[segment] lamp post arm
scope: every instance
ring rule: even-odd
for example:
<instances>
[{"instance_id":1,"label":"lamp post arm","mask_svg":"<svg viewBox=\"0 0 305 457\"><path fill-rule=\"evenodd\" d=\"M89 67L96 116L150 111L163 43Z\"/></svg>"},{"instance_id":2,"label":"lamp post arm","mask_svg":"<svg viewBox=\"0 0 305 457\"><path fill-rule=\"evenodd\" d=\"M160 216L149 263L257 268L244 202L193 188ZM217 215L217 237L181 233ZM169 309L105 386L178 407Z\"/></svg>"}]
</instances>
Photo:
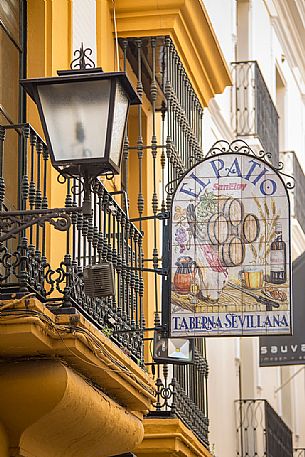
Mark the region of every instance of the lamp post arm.
<instances>
[{"instance_id":1,"label":"lamp post arm","mask_svg":"<svg viewBox=\"0 0 305 457\"><path fill-rule=\"evenodd\" d=\"M70 208L62 208L44 209L30 210L6 212L0 212L0 242L3 242L12 238L17 234L34 225L42 225L46 222L49 222L56 230L63 231L67 231L70 227L72 222L70 216L71 213L83 212L83 207L72 207Z\"/></svg>"}]
</instances>

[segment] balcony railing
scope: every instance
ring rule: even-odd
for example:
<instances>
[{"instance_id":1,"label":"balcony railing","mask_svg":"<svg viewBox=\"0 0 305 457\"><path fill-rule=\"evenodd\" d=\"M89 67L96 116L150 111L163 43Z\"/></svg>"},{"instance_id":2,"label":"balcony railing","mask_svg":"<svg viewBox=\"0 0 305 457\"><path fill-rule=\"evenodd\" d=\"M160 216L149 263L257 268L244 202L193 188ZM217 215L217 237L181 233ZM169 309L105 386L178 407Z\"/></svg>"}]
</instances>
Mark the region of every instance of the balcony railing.
<instances>
[{"instance_id":1,"label":"balcony railing","mask_svg":"<svg viewBox=\"0 0 305 457\"><path fill-rule=\"evenodd\" d=\"M277 111L272 99L259 67L256 61L247 61L245 62L236 62L232 63L234 84L233 89L233 98L232 103L233 121L235 128L236 135L239 137L255 137L259 139L264 150L272 154L272 163L278 165L279 147L278 120Z\"/></svg>"},{"instance_id":2,"label":"balcony railing","mask_svg":"<svg viewBox=\"0 0 305 457\"><path fill-rule=\"evenodd\" d=\"M131 67L137 79L137 90L139 97L148 99L151 104L151 137L144 142L143 133L143 107L138 106L137 125L135 126L136 136L133 145L127 135L124 147L124 159L123 164L125 189L128 189L128 168L138 180L137 199L132 202L134 207L137 202L138 215L152 214L156 216L159 211L170 210L172 193L180 176L204 156L202 149L202 119L203 109L184 68L173 42L169 36L153 36L149 37L121 38L120 42L124 69ZM152 364L152 374L156 377L157 397L155 411L150 413L149 417L179 417L207 448L208 445L207 378L207 365L202 346L202 342L198 341L195 365L176 366ZM160 248L158 240L160 228L155 219L152 225L152 252L144 252L145 261L152 261L155 268L160 266ZM155 311L155 325L160 325L160 282L155 274L155 281L150 281L150 294L154 297ZM145 191L144 172L144 163L150 163L150 176L152 180L152 190L151 205L145 208L143 195ZM161 187L158 177L158 170L161 170ZM127 165L132 160L132 169Z\"/></svg>"},{"instance_id":3,"label":"balcony railing","mask_svg":"<svg viewBox=\"0 0 305 457\"><path fill-rule=\"evenodd\" d=\"M284 164L285 173L289 174L294 177L294 182L295 186L292 191L291 206L292 214L298 221L304 233L305 233L305 176L298 159L296 153L292 151L285 151L280 154L282 160Z\"/></svg>"},{"instance_id":4,"label":"balcony railing","mask_svg":"<svg viewBox=\"0 0 305 457\"><path fill-rule=\"evenodd\" d=\"M237 438L237 457L293 457L292 433L283 420L278 415L266 400L238 400L236 404Z\"/></svg>"},{"instance_id":5,"label":"balcony railing","mask_svg":"<svg viewBox=\"0 0 305 457\"><path fill-rule=\"evenodd\" d=\"M92 208L92 216L86 217L81 213L72 213L72 224L68 232L61 235L60 245L53 243L51 248L61 260L54 265L47 257L50 230L55 230L40 220L35 227L28 228L14 238L0 244L0 289L3 299L10 298L13 294L22 295L32 292L52 310L57 313L63 307L69 312L77 310L84 315L124 350L131 357L142 366L143 362L143 285L142 273L138 269L142 264L142 233L129 220L126 214L115 199L105 188L101 182L97 180L91 192ZM31 209L44 210L48 209L48 190L50 175L49 153L45 143L29 124L18 126L10 126L0 127L0 210ZM82 277L84 267L106 260L114 265L116 292L115 296L101 299L85 296ZM80 206L83 200L83 184L74 178L66 179L59 175L58 194L63 196L61 206L69 208Z\"/></svg>"},{"instance_id":6,"label":"balcony railing","mask_svg":"<svg viewBox=\"0 0 305 457\"><path fill-rule=\"evenodd\" d=\"M152 135L147 144L143 144L143 129L140 105L138 116L138 131L137 144L131 146L126 138L124 155L126 172L128 156L133 150L137 151L139 159L139 167L141 167L143 154L150 152L153 156L154 166L159 157L162 173L162 184L163 192L161 204L161 209L170 208L170 198L165 196L165 189L168 183L172 183L199 160L204 158L202 147L202 121L203 109L189 79L173 42L169 36L155 36L149 37L119 39L123 54L124 69L130 64L137 77L137 90L139 97L146 96L152 105ZM140 215L143 210L142 189L139 185L138 211ZM154 192L153 199L154 206L152 210L156 211L158 201L157 196ZM157 122L161 122L161 135L157 137Z\"/></svg>"},{"instance_id":7,"label":"balcony railing","mask_svg":"<svg viewBox=\"0 0 305 457\"><path fill-rule=\"evenodd\" d=\"M156 378L157 398L155 410L149 413L149 417L178 417L197 437L207 448L209 446L208 437L208 427L209 423L208 419L207 396L207 384L208 368L206 360L202 353L203 351L203 342L198 340L196 343L197 348L195 354L195 359L194 364L188 365L154 365L154 369Z\"/></svg>"}]
</instances>

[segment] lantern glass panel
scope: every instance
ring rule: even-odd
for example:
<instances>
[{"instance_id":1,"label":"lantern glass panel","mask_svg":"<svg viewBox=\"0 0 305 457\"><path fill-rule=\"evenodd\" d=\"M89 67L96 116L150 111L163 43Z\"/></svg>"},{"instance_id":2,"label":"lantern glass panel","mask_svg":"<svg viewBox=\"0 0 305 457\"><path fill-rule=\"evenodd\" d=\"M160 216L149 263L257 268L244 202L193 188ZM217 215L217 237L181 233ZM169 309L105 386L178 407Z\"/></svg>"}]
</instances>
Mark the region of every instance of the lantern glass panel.
<instances>
[{"instance_id":1,"label":"lantern glass panel","mask_svg":"<svg viewBox=\"0 0 305 457\"><path fill-rule=\"evenodd\" d=\"M105 153L106 136L109 113L109 106L111 83L108 79L96 81L79 82L45 85L39 85L38 91L55 160L57 162L73 161L78 162L83 160L103 158Z\"/></svg>"},{"instance_id":2,"label":"lantern glass panel","mask_svg":"<svg viewBox=\"0 0 305 457\"><path fill-rule=\"evenodd\" d=\"M129 102L127 97L125 93L122 88L121 84L117 80L116 87L115 100L114 104L113 123L111 143L110 158L118 167L120 165L120 161L122 145L123 138L126 121Z\"/></svg>"}]
</instances>

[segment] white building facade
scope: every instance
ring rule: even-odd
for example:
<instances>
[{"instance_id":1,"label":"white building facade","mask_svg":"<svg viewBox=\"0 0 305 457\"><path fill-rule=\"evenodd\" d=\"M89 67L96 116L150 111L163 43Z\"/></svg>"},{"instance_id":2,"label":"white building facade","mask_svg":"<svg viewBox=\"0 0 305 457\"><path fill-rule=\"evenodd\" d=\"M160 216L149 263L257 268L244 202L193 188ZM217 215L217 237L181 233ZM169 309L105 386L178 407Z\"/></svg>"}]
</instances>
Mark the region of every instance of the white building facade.
<instances>
[{"instance_id":1,"label":"white building facade","mask_svg":"<svg viewBox=\"0 0 305 457\"><path fill-rule=\"evenodd\" d=\"M305 180L305 3L301 0L203 0L227 63L231 66L234 85L211 101L203 116L203 144L207 151L220 138L230 142L238 137L243 139L255 149L259 148L272 152L274 165L281 159L284 163L284 171L296 178L296 186L291 193L292 261L305 251L305 214L304 210ZM293 433L293 447L300 450L305 447L305 369L301 366L259 368L259 338L249 338L207 338L207 356L210 369L208 390L209 394L210 444L215 456L222 457L265 455L257 437L256 445L247 444L247 451L240 444L240 436L237 432L240 412L237 405L239 400L255 400L255 414L259 416L260 400L267 400ZM249 426L260 428L262 419L256 417ZM294 451L297 457L301 451Z\"/></svg>"}]
</instances>

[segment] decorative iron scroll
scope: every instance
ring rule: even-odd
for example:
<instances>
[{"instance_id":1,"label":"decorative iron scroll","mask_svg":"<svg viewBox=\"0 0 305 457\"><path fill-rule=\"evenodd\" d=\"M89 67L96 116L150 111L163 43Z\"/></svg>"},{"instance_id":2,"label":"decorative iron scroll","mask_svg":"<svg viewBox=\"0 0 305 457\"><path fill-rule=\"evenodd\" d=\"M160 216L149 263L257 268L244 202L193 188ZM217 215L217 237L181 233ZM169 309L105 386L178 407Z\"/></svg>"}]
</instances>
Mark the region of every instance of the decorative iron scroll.
<instances>
[{"instance_id":1,"label":"decorative iron scroll","mask_svg":"<svg viewBox=\"0 0 305 457\"><path fill-rule=\"evenodd\" d=\"M88 56L91 56L93 52L91 48L83 48L83 43L81 43L81 46L79 50L75 50L74 53L75 59L71 61L70 68L74 70L80 69L81 70L89 68L95 68L95 64L94 61Z\"/></svg>"},{"instance_id":2,"label":"decorative iron scroll","mask_svg":"<svg viewBox=\"0 0 305 457\"><path fill-rule=\"evenodd\" d=\"M82 207L71 208L63 208L34 210L10 212L0 212L0 242L8 240L24 230L34 225L38 225L42 227L45 222L49 222L56 230L63 231L69 230L72 222L68 213L77 213L82 211Z\"/></svg>"},{"instance_id":3,"label":"decorative iron scroll","mask_svg":"<svg viewBox=\"0 0 305 457\"><path fill-rule=\"evenodd\" d=\"M224 140L217 141L211 148L206 155L206 158L222 153L238 153L251 155L259 159L266 161L271 168L281 175L285 177L285 184L287 189L292 190L295 186L295 179L294 177L282 172L284 165L282 161L279 161L276 167L272 162L272 154L263 150L256 151L249 146L244 140L238 139L230 143Z\"/></svg>"},{"instance_id":4,"label":"decorative iron scroll","mask_svg":"<svg viewBox=\"0 0 305 457\"><path fill-rule=\"evenodd\" d=\"M195 349L194 365L176 365L172 367L166 364L156 366L157 373L156 386L156 397L155 410L149 414L154 417L167 415L179 417L193 432L204 445L208 447L208 427L209 423L207 415L207 392L206 387L208 372L208 366L205 358Z\"/></svg>"}]
</instances>

